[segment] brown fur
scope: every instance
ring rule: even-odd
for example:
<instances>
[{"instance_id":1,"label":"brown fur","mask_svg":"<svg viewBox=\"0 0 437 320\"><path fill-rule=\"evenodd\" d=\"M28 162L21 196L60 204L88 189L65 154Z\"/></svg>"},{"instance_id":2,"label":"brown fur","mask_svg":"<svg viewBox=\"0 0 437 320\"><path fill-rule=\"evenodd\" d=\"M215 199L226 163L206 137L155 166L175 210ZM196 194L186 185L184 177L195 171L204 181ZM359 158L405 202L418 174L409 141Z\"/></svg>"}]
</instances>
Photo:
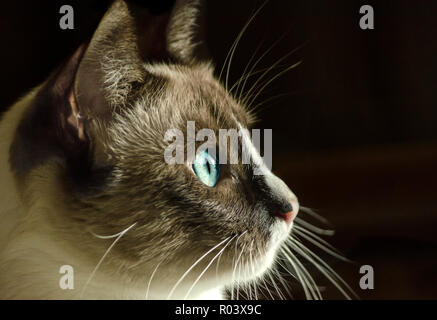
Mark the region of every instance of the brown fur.
<instances>
[{"instance_id":1,"label":"brown fur","mask_svg":"<svg viewBox=\"0 0 437 320\"><path fill-rule=\"evenodd\" d=\"M179 1L172 12L157 16L120 0L115 2L104 18L89 45L81 48L41 86L26 107L10 147L10 163L26 221L33 214L35 223L27 222L18 227L22 235L33 233L48 237L39 244L59 241L66 250L67 261L46 253L39 255L33 251L34 263L40 259L51 261L51 271L56 270L57 263L76 264L80 270L78 283L83 286L91 270L110 243L92 235L113 235L134 225L118 242L98 271L102 276L92 281L98 289L98 281L109 281L103 275L117 279L118 294L92 290L88 297L139 297L134 294L121 294L127 288L144 287L155 267L160 264L152 289L156 291L155 297L163 297L160 291L166 292L197 258L224 239L243 234L238 243L234 242L221 258L219 278L209 272L205 274L199 294L202 290L220 288L229 283L236 252L252 246L251 254L260 266L248 278L256 277L272 263L266 255L272 256L288 231L274 214L288 203L297 201L282 181L269 172L267 176L254 176L251 165L235 164L222 165L219 183L213 188L206 187L193 173L188 165L167 165L162 154L169 143L164 140L165 131L175 127L186 134L186 121L195 121L196 129L209 128L217 132L222 128L251 127L252 118L242 105L229 95L214 76L211 64L197 61L192 37L198 3L191 1ZM12 272L14 252L38 249L37 241L29 245L18 235L10 240L0 262L3 269L1 281L10 289L15 285L4 279L6 275L26 275L25 269ZM206 258L181 285L180 297L206 265ZM9 294L0 289L1 297L40 297L18 289ZM65 294L51 284L46 297L64 298ZM272 227L285 234L279 240L272 237ZM247 249L242 259L248 261L250 253ZM29 280L27 286L31 287L37 280Z\"/></svg>"}]
</instances>

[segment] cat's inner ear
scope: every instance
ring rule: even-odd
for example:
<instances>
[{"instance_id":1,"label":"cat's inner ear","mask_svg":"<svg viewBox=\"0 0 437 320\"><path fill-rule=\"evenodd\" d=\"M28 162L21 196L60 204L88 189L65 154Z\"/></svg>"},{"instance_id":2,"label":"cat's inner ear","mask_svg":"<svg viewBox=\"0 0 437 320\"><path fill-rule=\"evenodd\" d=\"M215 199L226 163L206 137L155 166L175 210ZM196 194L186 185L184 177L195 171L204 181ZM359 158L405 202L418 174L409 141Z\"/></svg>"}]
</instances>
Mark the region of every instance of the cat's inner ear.
<instances>
[{"instance_id":1,"label":"cat's inner ear","mask_svg":"<svg viewBox=\"0 0 437 320\"><path fill-rule=\"evenodd\" d=\"M77 135L77 138L82 141L86 141L86 137L84 123L84 118L81 114L78 108L74 94L73 90L70 90L68 98L68 103L70 107L71 112L67 119L67 123L73 127L76 131Z\"/></svg>"}]
</instances>

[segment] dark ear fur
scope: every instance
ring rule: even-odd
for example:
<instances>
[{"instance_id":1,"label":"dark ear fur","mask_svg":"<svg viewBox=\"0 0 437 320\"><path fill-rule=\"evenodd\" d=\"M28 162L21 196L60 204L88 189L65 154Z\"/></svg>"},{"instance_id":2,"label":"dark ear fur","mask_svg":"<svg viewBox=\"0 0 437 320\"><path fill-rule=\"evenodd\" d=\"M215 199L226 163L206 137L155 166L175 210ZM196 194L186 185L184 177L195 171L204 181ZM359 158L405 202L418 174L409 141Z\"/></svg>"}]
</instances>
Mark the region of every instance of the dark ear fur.
<instances>
[{"instance_id":1,"label":"dark ear fur","mask_svg":"<svg viewBox=\"0 0 437 320\"><path fill-rule=\"evenodd\" d=\"M79 63L85 50L84 44L67 60L56 70L38 92L35 98L28 107L19 125L10 149L10 161L12 169L19 175L23 175L33 168L41 164L50 157L57 156L62 157L68 154L68 158L74 161L83 156L88 147L87 139L84 138L83 133L79 134L76 126L68 123L68 119L72 117L72 112L69 101L69 98L72 92L72 86Z\"/></svg>"}]
</instances>

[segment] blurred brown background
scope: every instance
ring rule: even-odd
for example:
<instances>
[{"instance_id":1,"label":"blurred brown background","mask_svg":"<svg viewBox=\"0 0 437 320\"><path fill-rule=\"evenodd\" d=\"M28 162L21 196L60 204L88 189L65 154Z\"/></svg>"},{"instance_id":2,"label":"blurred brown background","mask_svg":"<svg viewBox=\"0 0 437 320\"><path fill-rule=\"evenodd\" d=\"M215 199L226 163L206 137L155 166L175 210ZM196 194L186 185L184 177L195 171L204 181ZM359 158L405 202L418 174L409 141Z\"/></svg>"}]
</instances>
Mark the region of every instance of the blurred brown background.
<instances>
[{"instance_id":1,"label":"blurred brown background","mask_svg":"<svg viewBox=\"0 0 437 320\"><path fill-rule=\"evenodd\" d=\"M328 240L357 263L349 264L334 260L328 260L363 299L437 299L437 237L434 230L437 225L437 125L437 96L437 41L437 2L423 0L339 1L301 0L279 1L271 0L247 29L238 46L231 65L229 80L233 84L241 76L247 63L255 52L254 62L276 41L282 39L261 60L256 70L268 67L293 50L297 49L265 78L270 79L290 65L302 60L300 65L274 81L258 98L255 105L280 94L259 108L260 128L273 128L273 170L284 179L298 196L303 205L314 208L331 221L338 233ZM11 1L0 5L0 34L3 40L0 55L1 78L0 105L1 111L30 88L42 81L57 64L92 34L109 1L69 1L75 10L75 30L61 30L58 26L62 1ZM208 0L206 15L206 43L219 71L231 45L246 22L262 2L250 0ZM375 271L375 289L364 291L359 288L359 267L364 264L372 265ZM375 30L359 29L359 8L365 4L373 5L375 13ZM327 284L326 298L342 298L336 290ZM246 84L248 89L253 83L255 77ZM297 287L295 297L302 297Z\"/></svg>"}]
</instances>

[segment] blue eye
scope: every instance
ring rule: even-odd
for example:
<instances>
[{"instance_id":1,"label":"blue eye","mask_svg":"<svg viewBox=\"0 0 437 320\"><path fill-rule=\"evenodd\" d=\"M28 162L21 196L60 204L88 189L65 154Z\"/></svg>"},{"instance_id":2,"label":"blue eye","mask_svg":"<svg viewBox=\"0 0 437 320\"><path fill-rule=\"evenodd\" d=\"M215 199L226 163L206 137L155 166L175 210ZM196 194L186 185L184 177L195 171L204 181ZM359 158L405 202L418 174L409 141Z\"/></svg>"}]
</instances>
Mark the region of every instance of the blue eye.
<instances>
[{"instance_id":1,"label":"blue eye","mask_svg":"<svg viewBox=\"0 0 437 320\"><path fill-rule=\"evenodd\" d=\"M192 167L195 173L202 183L210 187L214 187L216 184L219 177L220 169L219 163L216 158L209 154L207 150L197 153Z\"/></svg>"}]
</instances>

